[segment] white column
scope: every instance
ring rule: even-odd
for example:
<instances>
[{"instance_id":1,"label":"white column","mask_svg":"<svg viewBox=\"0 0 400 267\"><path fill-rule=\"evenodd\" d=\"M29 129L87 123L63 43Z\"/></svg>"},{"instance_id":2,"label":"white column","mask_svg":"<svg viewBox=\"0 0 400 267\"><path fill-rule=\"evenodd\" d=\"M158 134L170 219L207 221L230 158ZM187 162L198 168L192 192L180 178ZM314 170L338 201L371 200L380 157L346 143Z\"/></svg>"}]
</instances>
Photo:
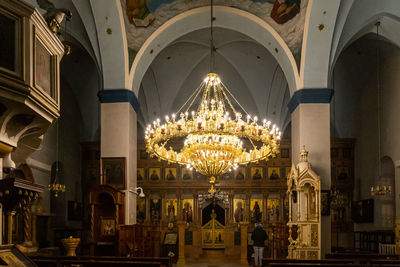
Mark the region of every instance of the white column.
<instances>
[{"instance_id":1,"label":"white column","mask_svg":"<svg viewBox=\"0 0 400 267\"><path fill-rule=\"evenodd\" d=\"M101 157L126 157L126 190L124 190L125 194L125 224L136 224L136 194L131 193L127 190L130 188L134 189L137 185L137 116L135 111L129 102L119 102L115 103L101 103Z\"/></svg>"},{"instance_id":2,"label":"white column","mask_svg":"<svg viewBox=\"0 0 400 267\"><path fill-rule=\"evenodd\" d=\"M304 144L309 154L309 161L321 179L321 190L330 190L331 184L331 170L330 147L330 103L300 103L292 113L292 158L296 165L299 161L299 154ZM331 220L330 216L322 216L321 225L322 223L321 236L322 244L321 251L321 255L324 259L325 254L331 252Z\"/></svg>"},{"instance_id":3,"label":"white column","mask_svg":"<svg viewBox=\"0 0 400 267\"><path fill-rule=\"evenodd\" d=\"M2 241L3 237L3 211L1 203L0 206L0 245L4 244L3 243L3 239ZM0 157L0 179L1 179L5 178L2 176L4 175L3 172L3 158Z\"/></svg>"}]
</instances>

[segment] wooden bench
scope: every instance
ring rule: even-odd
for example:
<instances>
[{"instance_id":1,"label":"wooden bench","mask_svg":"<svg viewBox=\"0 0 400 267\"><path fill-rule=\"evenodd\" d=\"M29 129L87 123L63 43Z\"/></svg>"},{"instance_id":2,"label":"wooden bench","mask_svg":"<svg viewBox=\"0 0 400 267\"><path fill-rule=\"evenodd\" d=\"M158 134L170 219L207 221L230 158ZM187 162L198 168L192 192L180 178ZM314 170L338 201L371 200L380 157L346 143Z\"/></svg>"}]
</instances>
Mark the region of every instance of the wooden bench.
<instances>
[{"instance_id":1,"label":"wooden bench","mask_svg":"<svg viewBox=\"0 0 400 267\"><path fill-rule=\"evenodd\" d=\"M286 259L276 259L264 258L262 262L262 267L272 267L272 266L276 267L291 266L306 267L319 266L330 267L349 266L353 267L358 266L365 266L372 267L370 266L395 267L393 266L400 267L400 260L392 259L362 259L358 258L348 259L332 259L310 260Z\"/></svg>"},{"instance_id":2,"label":"wooden bench","mask_svg":"<svg viewBox=\"0 0 400 267\"><path fill-rule=\"evenodd\" d=\"M152 262L130 261L113 261L91 260L57 260L41 259L39 260L34 260L35 264L39 267L61 267L81 265L87 267L94 267L123 266L133 266L142 267L140 266L149 267L158 267L162 266L160 262Z\"/></svg>"},{"instance_id":3,"label":"wooden bench","mask_svg":"<svg viewBox=\"0 0 400 267\"><path fill-rule=\"evenodd\" d=\"M285 263L281 262L283 263L271 263L267 266L280 267L287 267L291 266L300 267L315 267L319 266L328 267L341 267L345 266L358 267L363 267L364 265L359 264L355 264L331 263L323 263L325 262L314 263L308 262L310 263Z\"/></svg>"},{"instance_id":4,"label":"wooden bench","mask_svg":"<svg viewBox=\"0 0 400 267\"><path fill-rule=\"evenodd\" d=\"M286 264L286 266L288 266L294 264L310 264L314 266L316 265L314 264L332 264L336 265L337 264L341 265L354 264L354 261L345 259L343 260L332 259L318 260L308 260L288 259L280 259L264 258L262 261L262 266L276 266L276 264Z\"/></svg>"},{"instance_id":5,"label":"wooden bench","mask_svg":"<svg viewBox=\"0 0 400 267\"><path fill-rule=\"evenodd\" d=\"M108 264L108 266L114 266L114 264L118 263L118 266L125 266L128 264L132 264L145 263L145 266L156 266L171 267L170 263L169 258L165 257L124 257L102 256L97 257L91 256L77 256L73 257L63 256L51 256L35 255L31 255L28 257L40 266L57 266L57 264L82 264L85 262L84 266L96 266L94 265L90 265L91 263L104 264ZM43 265L46 263L53 263L53 265ZM133 266L141 266L139 265L130 265ZM107 265L100 265L105 266Z\"/></svg>"},{"instance_id":6,"label":"wooden bench","mask_svg":"<svg viewBox=\"0 0 400 267\"><path fill-rule=\"evenodd\" d=\"M341 253L336 253L326 254L325 258L328 259L343 259L364 260L395 260L399 259L399 256L397 255L384 254L380 254L365 252L348 253L344 253L340 252Z\"/></svg>"}]
</instances>

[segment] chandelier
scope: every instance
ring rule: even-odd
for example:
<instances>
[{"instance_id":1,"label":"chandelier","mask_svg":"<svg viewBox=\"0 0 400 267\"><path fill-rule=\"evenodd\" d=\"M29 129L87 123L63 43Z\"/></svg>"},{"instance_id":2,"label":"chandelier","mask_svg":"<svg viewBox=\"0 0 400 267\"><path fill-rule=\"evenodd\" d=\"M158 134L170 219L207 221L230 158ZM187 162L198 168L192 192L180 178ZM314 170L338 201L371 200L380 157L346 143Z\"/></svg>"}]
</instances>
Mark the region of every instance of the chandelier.
<instances>
[{"instance_id":1,"label":"chandelier","mask_svg":"<svg viewBox=\"0 0 400 267\"><path fill-rule=\"evenodd\" d=\"M374 196L383 196L390 195L392 191L392 189L390 185L379 185L375 186L372 186L371 189L371 195Z\"/></svg>"},{"instance_id":2,"label":"chandelier","mask_svg":"<svg viewBox=\"0 0 400 267\"><path fill-rule=\"evenodd\" d=\"M53 183L48 185L48 189L49 191L54 193L54 197L58 198L59 193L64 192L65 192L66 188L66 186L62 184L56 183L55 182Z\"/></svg>"},{"instance_id":3,"label":"chandelier","mask_svg":"<svg viewBox=\"0 0 400 267\"><path fill-rule=\"evenodd\" d=\"M202 207L206 204L207 204L210 199L214 205L218 202L223 202L221 203L227 207L228 207L229 203L229 193L224 191L220 191L220 190L215 188L215 182L216 182L214 177L212 177L209 182L211 186L209 190L207 192L203 192L199 193L198 197L198 201L201 208Z\"/></svg>"},{"instance_id":4,"label":"chandelier","mask_svg":"<svg viewBox=\"0 0 400 267\"><path fill-rule=\"evenodd\" d=\"M262 125L258 124L257 116L251 117L223 83L218 75L213 72L214 54L216 50L213 40L213 0L211 0L210 31L210 72L193 93L176 113L165 117L164 123L157 119L145 129L145 140L147 152L152 156L170 163L175 163L183 165L190 169L194 169L198 172L209 177L211 182L210 195L215 195L214 188L215 179L219 176L242 165L274 157L279 153L279 142L281 133L277 127L264 119ZM183 147L179 150L173 148L173 144L183 140ZM251 146L250 150L245 149ZM192 107L197 104L196 108Z\"/></svg>"},{"instance_id":5,"label":"chandelier","mask_svg":"<svg viewBox=\"0 0 400 267\"><path fill-rule=\"evenodd\" d=\"M59 121L57 121L56 124L56 159L54 173L54 178L53 182L48 185L48 191L49 189L50 193L54 193L54 197L57 198L59 194L60 193L64 193L66 189L66 185L58 183L58 181L57 181L60 175L60 168L59 163L60 165L59 158Z\"/></svg>"},{"instance_id":6,"label":"chandelier","mask_svg":"<svg viewBox=\"0 0 400 267\"><path fill-rule=\"evenodd\" d=\"M182 111L177 118L175 113L170 117L166 115L164 124L158 119L148 126L145 132L146 149L150 155L171 163L186 165L188 169L193 169L206 176L215 178L231 170L237 168L239 164L246 164L274 157L279 153L279 142L281 134L278 128L265 118L262 125L257 123L259 118L250 116L226 87L216 73L209 73L200 85L178 111ZM173 140L177 141L184 138L184 146L180 151L174 150L171 145ZM201 93L201 98L198 107L189 114L190 108ZM229 97L234 100L235 105L241 108L247 116L245 120L241 119L244 115L236 110ZM252 147L248 152L244 145L244 142Z\"/></svg>"}]
</instances>

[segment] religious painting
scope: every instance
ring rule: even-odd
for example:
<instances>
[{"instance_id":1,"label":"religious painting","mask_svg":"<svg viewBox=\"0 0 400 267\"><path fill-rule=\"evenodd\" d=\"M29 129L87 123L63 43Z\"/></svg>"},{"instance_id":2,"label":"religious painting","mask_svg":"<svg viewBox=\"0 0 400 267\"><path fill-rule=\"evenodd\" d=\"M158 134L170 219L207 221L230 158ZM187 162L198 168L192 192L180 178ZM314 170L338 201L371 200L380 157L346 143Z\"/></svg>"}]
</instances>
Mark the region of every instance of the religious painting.
<instances>
[{"instance_id":1,"label":"religious painting","mask_svg":"<svg viewBox=\"0 0 400 267\"><path fill-rule=\"evenodd\" d=\"M268 178L271 180L279 180L280 178L280 168L278 167L268 167Z\"/></svg>"},{"instance_id":2,"label":"religious painting","mask_svg":"<svg viewBox=\"0 0 400 267\"><path fill-rule=\"evenodd\" d=\"M330 190L321 190L321 215L324 216L329 216L330 214Z\"/></svg>"},{"instance_id":3,"label":"religious painting","mask_svg":"<svg viewBox=\"0 0 400 267\"><path fill-rule=\"evenodd\" d=\"M201 174L202 173L200 173L196 171L193 172L193 177L198 180L204 179L206 176Z\"/></svg>"},{"instance_id":4,"label":"religious painting","mask_svg":"<svg viewBox=\"0 0 400 267\"><path fill-rule=\"evenodd\" d=\"M149 176L149 180L152 181L159 181L160 179L161 168L149 168L149 172L148 174Z\"/></svg>"},{"instance_id":5,"label":"religious painting","mask_svg":"<svg viewBox=\"0 0 400 267\"><path fill-rule=\"evenodd\" d=\"M261 167L252 167L251 170L251 176L253 180L261 180L263 177L263 168Z\"/></svg>"},{"instance_id":6,"label":"religious painting","mask_svg":"<svg viewBox=\"0 0 400 267\"><path fill-rule=\"evenodd\" d=\"M125 189L125 181L126 171L125 167L126 163L126 159L124 158L103 158L101 159L102 165L101 163L102 169L102 184L105 184L110 185L116 189Z\"/></svg>"},{"instance_id":7,"label":"religious painting","mask_svg":"<svg viewBox=\"0 0 400 267\"><path fill-rule=\"evenodd\" d=\"M184 199L183 198L182 203L183 211L182 209L183 216L183 220L187 222L192 222L193 220L193 199Z\"/></svg>"},{"instance_id":8,"label":"religious painting","mask_svg":"<svg viewBox=\"0 0 400 267\"><path fill-rule=\"evenodd\" d=\"M270 16L275 22L279 24L283 24L295 17L300 11L300 6L301 0L275 0Z\"/></svg>"},{"instance_id":9,"label":"religious painting","mask_svg":"<svg viewBox=\"0 0 400 267\"><path fill-rule=\"evenodd\" d=\"M176 181L177 175L177 168L165 168L165 180L168 181Z\"/></svg>"},{"instance_id":10,"label":"religious painting","mask_svg":"<svg viewBox=\"0 0 400 267\"><path fill-rule=\"evenodd\" d=\"M115 218L111 217L101 217L101 222L100 227L101 225L100 234L102 236L113 236L117 233L116 232Z\"/></svg>"},{"instance_id":11,"label":"religious painting","mask_svg":"<svg viewBox=\"0 0 400 267\"><path fill-rule=\"evenodd\" d=\"M150 1L138 0L126 0L126 14L130 23L134 24L137 27L147 27L153 23L155 19L155 16L151 13L149 7L148 9L147 3Z\"/></svg>"},{"instance_id":12,"label":"religious painting","mask_svg":"<svg viewBox=\"0 0 400 267\"><path fill-rule=\"evenodd\" d=\"M53 98L55 97L52 88L52 82L51 78L52 70L52 56L40 39L40 38L36 37L35 40L35 85L44 91Z\"/></svg>"},{"instance_id":13,"label":"religious painting","mask_svg":"<svg viewBox=\"0 0 400 267\"><path fill-rule=\"evenodd\" d=\"M280 150L280 157L283 158L289 158L289 149L283 148Z\"/></svg>"},{"instance_id":14,"label":"religious painting","mask_svg":"<svg viewBox=\"0 0 400 267\"><path fill-rule=\"evenodd\" d=\"M232 172L227 172L221 175L221 180L229 180L231 178L232 174Z\"/></svg>"},{"instance_id":15,"label":"religious painting","mask_svg":"<svg viewBox=\"0 0 400 267\"><path fill-rule=\"evenodd\" d=\"M68 201L68 220L73 221L80 221L82 218L82 203L75 201Z\"/></svg>"},{"instance_id":16,"label":"religious painting","mask_svg":"<svg viewBox=\"0 0 400 267\"><path fill-rule=\"evenodd\" d=\"M245 200L243 199L234 199L234 219L236 223L238 223L242 221L244 221L244 216Z\"/></svg>"},{"instance_id":17,"label":"religious painting","mask_svg":"<svg viewBox=\"0 0 400 267\"><path fill-rule=\"evenodd\" d=\"M145 176L145 169L143 168L137 168L137 181L143 181Z\"/></svg>"},{"instance_id":18,"label":"religious painting","mask_svg":"<svg viewBox=\"0 0 400 267\"><path fill-rule=\"evenodd\" d=\"M139 158L140 160L144 160L148 159L148 152L147 154L146 150L140 150L139 154Z\"/></svg>"},{"instance_id":19,"label":"religious painting","mask_svg":"<svg viewBox=\"0 0 400 267\"><path fill-rule=\"evenodd\" d=\"M160 221L161 211L161 199L157 198L150 198L150 212L151 220L152 222L156 222Z\"/></svg>"},{"instance_id":20,"label":"religious painting","mask_svg":"<svg viewBox=\"0 0 400 267\"><path fill-rule=\"evenodd\" d=\"M173 198L175 199L166 199L165 203L166 207L165 212L166 217L168 220L169 221L174 221L177 217L177 199Z\"/></svg>"},{"instance_id":21,"label":"religious painting","mask_svg":"<svg viewBox=\"0 0 400 267\"><path fill-rule=\"evenodd\" d=\"M251 199L250 202L250 214L251 222L255 223L257 222L261 222L262 218L263 202L263 200L261 199Z\"/></svg>"},{"instance_id":22,"label":"religious painting","mask_svg":"<svg viewBox=\"0 0 400 267\"><path fill-rule=\"evenodd\" d=\"M279 221L280 211L279 206L280 208L280 199L274 199L270 198L272 199L267 199L267 209L268 221L271 223L275 223Z\"/></svg>"},{"instance_id":23,"label":"religious painting","mask_svg":"<svg viewBox=\"0 0 400 267\"><path fill-rule=\"evenodd\" d=\"M177 242L177 233L166 233L165 236L164 241L164 245L175 245Z\"/></svg>"},{"instance_id":24,"label":"religious painting","mask_svg":"<svg viewBox=\"0 0 400 267\"><path fill-rule=\"evenodd\" d=\"M9 17L4 14L0 14L0 52L1 50L0 57L0 67L13 71L17 70L16 69L16 48L18 47L16 44L16 20Z\"/></svg>"},{"instance_id":25,"label":"religious painting","mask_svg":"<svg viewBox=\"0 0 400 267\"><path fill-rule=\"evenodd\" d=\"M140 223L145 221L146 217L146 199L144 198L137 198L137 221Z\"/></svg>"},{"instance_id":26,"label":"religious painting","mask_svg":"<svg viewBox=\"0 0 400 267\"><path fill-rule=\"evenodd\" d=\"M348 179L350 177L349 168L350 167L337 167L336 170L336 174L337 180L343 181Z\"/></svg>"},{"instance_id":27,"label":"religious painting","mask_svg":"<svg viewBox=\"0 0 400 267\"><path fill-rule=\"evenodd\" d=\"M29 262L24 263L18 258L17 257L13 252L9 251L1 251L0 254L0 266L35 266L32 264L27 263Z\"/></svg>"},{"instance_id":28,"label":"religious painting","mask_svg":"<svg viewBox=\"0 0 400 267\"><path fill-rule=\"evenodd\" d=\"M244 167L240 167L236 169L234 173L235 178L237 181L241 181L245 179L246 173L246 168Z\"/></svg>"},{"instance_id":29,"label":"religious painting","mask_svg":"<svg viewBox=\"0 0 400 267\"><path fill-rule=\"evenodd\" d=\"M352 220L357 223L370 223L374 222L374 199L366 199L368 200L364 200L356 201L352 202Z\"/></svg>"},{"instance_id":30,"label":"religious painting","mask_svg":"<svg viewBox=\"0 0 400 267\"><path fill-rule=\"evenodd\" d=\"M187 168L183 168L182 171L182 180L185 181L191 181L193 178L193 171Z\"/></svg>"}]
</instances>

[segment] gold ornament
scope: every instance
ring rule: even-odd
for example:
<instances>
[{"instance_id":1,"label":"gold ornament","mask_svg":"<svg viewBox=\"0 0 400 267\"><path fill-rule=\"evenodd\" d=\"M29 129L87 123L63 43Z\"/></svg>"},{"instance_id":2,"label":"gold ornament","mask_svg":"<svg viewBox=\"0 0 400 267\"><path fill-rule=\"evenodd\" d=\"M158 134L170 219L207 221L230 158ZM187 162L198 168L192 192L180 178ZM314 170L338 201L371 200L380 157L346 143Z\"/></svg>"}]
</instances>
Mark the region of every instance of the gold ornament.
<instances>
[{"instance_id":1,"label":"gold ornament","mask_svg":"<svg viewBox=\"0 0 400 267\"><path fill-rule=\"evenodd\" d=\"M169 162L185 165L190 169L194 168L200 173L214 179L232 169L236 169L239 164L246 164L274 157L279 153L279 142L281 134L278 128L269 121L264 120L262 125L257 124L258 118L250 116L221 81L217 74L210 72L201 84L178 111L179 117L174 114L170 117L166 115L164 124L158 119L148 126L145 132L146 150L150 155ZM179 151L172 150L170 141L184 139L184 147ZM200 94L201 98L198 108L190 112L191 107ZM236 111L235 106L241 108L247 116L246 120L242 120L242 114ZM248 152L243 145L253 146ZM234 107L229 98L234 99Z\"/></svg>"}]
</instances>

